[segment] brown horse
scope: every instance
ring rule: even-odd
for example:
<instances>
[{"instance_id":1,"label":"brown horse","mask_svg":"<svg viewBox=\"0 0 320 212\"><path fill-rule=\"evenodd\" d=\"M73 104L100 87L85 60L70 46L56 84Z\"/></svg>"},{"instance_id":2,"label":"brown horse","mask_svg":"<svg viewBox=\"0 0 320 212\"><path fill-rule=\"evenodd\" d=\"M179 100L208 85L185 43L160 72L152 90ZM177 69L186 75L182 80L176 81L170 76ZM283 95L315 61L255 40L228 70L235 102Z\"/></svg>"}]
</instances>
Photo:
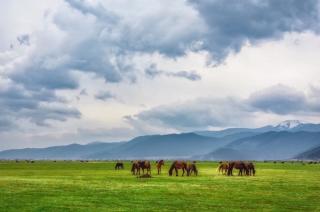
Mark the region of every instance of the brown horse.
<instances>
[{"instance_id":1,"label":"brown horse","mask_svg":"<svg viewBox=\"0 0 320 212\"><path fill-rule=\"evenodd\" d=\"M139 176L140 174L140 169L142 169L143 175L146 168L146 171L147 175L149 173L151 176L151 165L150 161L144 160L140 160L139 162L138 160L139 168Z\"/></svg>"},{"instance_id":2,"label":"brown horse","mask_svg":"<svg viewBox=\"0 0 320 212\"><path fill-rule=\"evenodd\" d=\"M191 175L193 172L196 177L198 174L198 170L196 166L196 161L191 162L193 163L188 163L187 168L187 176L191 176Z\"/></svg>"},{"instance_id":3,"label":"brown horse","mask_svg":"<svg viewBox=\"0 0 320 212\"><path fill-rule=\"evenodd\" d=\"M189 170L187 168L187 163L184 161L174 161L171 166L169 170L169 176L172 176L172 173L174 169L176 173L176 176L178 176L178 169L182 169L183 173L182 176L184 176L185 171Z\"/></svg>"},{"instance_id":4,"label":"brown horse","mask_svg":"<svg viewBox=\"0 0 320 212\"><path fill-rule=\"evenodd\" d=\"M158 175L161 174L161 167L164 166L164 160L158 160L157 162L156 160L156 165L158 173Z\"/></svg>"},{"instance_id":5,"label":"brown horse","mask_svg":"<svg viewBox=\"0 0 320 212\"><path fill-rule=\"evenodd\" d=\"M227 174L229 165L228 162L220 162L220 164L218 168L218 172L224 174L222 175L226 175Z\"/></svg>"},{"instance_id":6,"label":"brown horse","mask_svg":"<svg viewBox=\"0 0 320 212\"><path fill-rule=\"evenodd\" d=\"M138 161L130 161L132 162L132 166L131 171L133 175L138 175L139 174L140 176L140 167Z\"/></svg>"},{"instance_id":7,"label":"brown horse","mask_svg":"<svg viewBox=\"0 0 320 212\"><path fill-rule=\"evenodd\" d=\"M251 176L255 176L255 167L253 163L251 162L246 162L245 164L247 168L247 171L246 175Z\"/></svg>"},{"instance_id":8,"label":"brown horse","mask_svg":"<svg viewBox=\"0 0 320 212\"><path fill-rule=\"evenodd\" d=\"M233 161L228 163L228 170L227 174L228 176L232 176L233 174L233 170L234 168L239 170L238 176L243 176L244 173L246 175L248 173L248 169L246 165L243 161Z\"/></svg>"},{"instance_id":9,"label":"brown horse","mask_svg":"<svg viewBox=\"0 0 320 212\"><path fill-rule=\"evenodd\" d=\"M124 169L124 165L123 162L117 162L115 166L115 170Z\"/></svg>"}]
</instances>

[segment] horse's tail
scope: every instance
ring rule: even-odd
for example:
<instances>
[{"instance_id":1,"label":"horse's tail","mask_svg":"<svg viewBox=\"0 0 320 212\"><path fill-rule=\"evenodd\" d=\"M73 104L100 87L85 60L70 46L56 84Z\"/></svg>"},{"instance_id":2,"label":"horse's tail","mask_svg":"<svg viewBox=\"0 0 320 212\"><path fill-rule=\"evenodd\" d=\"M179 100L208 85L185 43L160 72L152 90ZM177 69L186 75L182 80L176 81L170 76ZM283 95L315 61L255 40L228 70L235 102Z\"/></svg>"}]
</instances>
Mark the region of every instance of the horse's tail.
<instances>
[{"instance_id":1,"label":"horse's tail","mask_svg":"<svg viewBox=\"0 0 320 212\"><path fill-rule=\"evenodd\" d=\"M169 176L172 176L172 173L175 166L175 162L173 162L169 170Z\"/></svg>"},{"instance_id":2,"label":"horse's tail","mask_svg":"<svg viewBox=\"0 0 320 212\"><path fill-rule=\"evenodd\" d=\"M133 161L131 170L132 174L135 174L135 167L136 165Z\"/></svg>"}]
</instances>

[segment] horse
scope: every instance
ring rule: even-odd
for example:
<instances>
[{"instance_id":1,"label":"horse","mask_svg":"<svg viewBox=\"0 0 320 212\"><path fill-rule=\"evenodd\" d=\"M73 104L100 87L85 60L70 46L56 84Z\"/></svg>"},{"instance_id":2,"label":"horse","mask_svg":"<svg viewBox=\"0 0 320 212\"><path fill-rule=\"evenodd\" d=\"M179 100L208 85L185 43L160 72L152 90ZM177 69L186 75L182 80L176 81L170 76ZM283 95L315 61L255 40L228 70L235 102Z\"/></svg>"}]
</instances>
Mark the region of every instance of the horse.
<instances>
[{"instance_id":1,"label":"horse","mask_svg":"<svg viewBox=\"0 0 320 212\"><path fill-rule=\"evenodd\" d=\"M148 173L151 174L151 165L150 161L144 160L140 160L139 162L138 160L139 168L139 175L140 173L140 169L142 169L143 175L146 168L146 171L147 175Z\"/></svg>"},{"instance_id":2,"label":"horse","mask_svg":"<svg viewBox=\"0 0 320 212\"><path fill-rule=\"evenodd\" d=\"M220 165L218 167L218 172L224 174L222 175L226 175L227 174L229 165L228 162L220 162Z\"/></svg>"},{"instance_id":3,"label":"horse","mask_svg":"<svg viewBox=\"0 0 320 212\"><path fill-rule=\"evenodd\" d=\"M132 166L131 171L133 175L138 175L139 174L140 176L140 167L138 161L130 161L132 162Z\"/></svg>"},{"instance_id":4,"label":"horse","mask_svg":"<svg viewBox=\"0 0 320 212\"><path fill-rule=\"evenodd\" d=\"M164 160L158 160L157 162L156 160L156 165L158 173L158 175L161 174L161 167L164 166Z\"/></svg>"},{"instance_id":5,"label":"horse","mask_svg":"<svg viewBox=\"0 0 320 212\"><path fill-rule=\"evenodd\" d=\"M124 164L121 162L117 162L115 166L115 170L124 169Z\"/></svg>"},{"instance_id":6,"label":"horse","mask_svg":"<svg viewBox=\"0 0 320 212\"><path fill-rule=\"evenodd\" d=\"M191 175L193 172L196 177L198 174L198 170L196 166L196 161L191 162L193 163L188 163L187 168L187 176L191 176Z\"/></svg>"},{"instance_id":7,"label":"horse","mask_svg":"<svg viewBox=\"0 0 320 212\"><path fill-rule=\"evenodd\" d=\"M178 175L178 169L182 169L183 173L182 176L184 176L185 171L189 170L187 168L187 163L184 161L174 161L171 166L169 170L169 176L172 176L173 169L175 170L176 174L177 177Z\"/></svg>"},{"instance_id":8,"label":"horse","mask_svg":"<svg viewBox=\"0 0 320 212\"><path fill-rule=\"evenodd\" d=\"M243 161L233 161L228 163L228 170L227 174L228 176L232 176L233 174L233 170L234 168L239 170L238 176L243 176L244 173L246 175L248 173L248 169L246 165Z\"/></svg>"},{"instance_id":9,"label":"horse","mask_svg":"<svg viewBox=\"0 0 320 212\"><path fill-rule=\"evenodd\" d=\"M245 173L249 176L255 176L255 167L253 163L252 162L249 162L245 163L245 164L247 168L247 173Z\"/></svg>"}]
</instances>

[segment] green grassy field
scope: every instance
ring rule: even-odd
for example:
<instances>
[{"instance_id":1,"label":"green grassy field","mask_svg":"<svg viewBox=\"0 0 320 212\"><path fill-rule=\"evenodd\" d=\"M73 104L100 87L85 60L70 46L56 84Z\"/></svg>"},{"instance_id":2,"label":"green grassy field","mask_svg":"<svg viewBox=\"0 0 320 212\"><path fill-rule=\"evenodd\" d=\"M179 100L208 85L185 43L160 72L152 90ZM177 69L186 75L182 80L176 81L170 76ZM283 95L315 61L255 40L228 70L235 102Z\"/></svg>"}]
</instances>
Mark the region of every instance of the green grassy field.
<instances>
[{"instance_id":1,"label":"green grassy field","mask_svg":"<svg viewBox=\"0 0 320 212\"><path fill-rule=\"evenodd\" d=\"M153 179L138 179L130 174L130 163L125 163L125 170L114 171L114 162L90 162L86 163L74 162L67 162L37 161L33 163L18 163L1 161L0 166L0 211L207 211L320 211L320 164L315 164L287 163L283 164L263 163L256 163L257 175L253 177L228 177L220 175L216 172L217 163L209 162L198 163L199 177L180 177L169 177L167 173L168 161L165 165L162 175L158 176L153 163Z\"/></svg>"}]
</instances>

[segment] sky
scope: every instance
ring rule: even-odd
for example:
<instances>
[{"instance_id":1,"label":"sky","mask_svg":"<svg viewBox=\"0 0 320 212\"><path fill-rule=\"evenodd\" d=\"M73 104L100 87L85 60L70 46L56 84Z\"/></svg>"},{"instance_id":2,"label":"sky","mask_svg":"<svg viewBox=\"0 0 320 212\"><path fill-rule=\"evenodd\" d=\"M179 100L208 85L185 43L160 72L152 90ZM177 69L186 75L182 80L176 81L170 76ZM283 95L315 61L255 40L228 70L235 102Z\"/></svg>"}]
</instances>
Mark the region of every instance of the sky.
<instances>
[{"instance_id":1,"label":"sky","mask_svg":"<svg viewBox=\"0 0 320 212\"><path fill-rule=\"evenodd\" d=\"M42 147L75 143L83 144L95 141L124 141L139 135L187 132L198 130L216 130L232 127L260 127L266 125L274 125L285 120L299 120L303 122L320 123L320 0L301 1L297 0L246 0L242 1L232 0L133 0L0 0L0 150L15 148Z\"/></svg>"}]
</instances>

